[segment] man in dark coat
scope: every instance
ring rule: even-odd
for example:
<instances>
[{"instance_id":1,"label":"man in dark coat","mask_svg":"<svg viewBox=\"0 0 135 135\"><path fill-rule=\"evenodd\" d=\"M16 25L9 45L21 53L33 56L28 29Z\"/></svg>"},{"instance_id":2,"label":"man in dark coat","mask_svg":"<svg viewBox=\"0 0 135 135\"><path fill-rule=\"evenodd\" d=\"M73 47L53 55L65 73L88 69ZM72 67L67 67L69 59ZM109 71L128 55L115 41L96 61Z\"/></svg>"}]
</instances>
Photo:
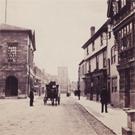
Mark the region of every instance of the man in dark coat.
<instances>
[{"instance_id":1,"label":"man in dark coat","mask_svg":"<svg viewBox=\"0 0 135 135\"><path fill-rule=\"evenodd\" d=\"M80 96L81 92L80 90L76 91L78 92L78 100L80 100Z\"/></svg>"},{"instance_id":2,"label":"man in dark coat","mask_svg":"<svg viewBox=\"0 0 135 135\"><path fill-rule=\"evenodd\" d=\"M106 114L108 111L107 110L108 98L108 94L106 88L104 87L101 91L100 95L101 101L100 99L101 103L101 107L102 105L101 110L102 114L104 112L104 108L105 106L105 110Z\"/></svg>"},{"instance_id":3,"label":"man in dark coat","mask_svg":"<svg viewBox=\"0 0 135 135\"><path fill-rule=\"evenodd\" d=\"M33 106L34 96L33 90L31 90L30 93L29 97L30 99L30 106Z\"/></svg>"}]
</instances>

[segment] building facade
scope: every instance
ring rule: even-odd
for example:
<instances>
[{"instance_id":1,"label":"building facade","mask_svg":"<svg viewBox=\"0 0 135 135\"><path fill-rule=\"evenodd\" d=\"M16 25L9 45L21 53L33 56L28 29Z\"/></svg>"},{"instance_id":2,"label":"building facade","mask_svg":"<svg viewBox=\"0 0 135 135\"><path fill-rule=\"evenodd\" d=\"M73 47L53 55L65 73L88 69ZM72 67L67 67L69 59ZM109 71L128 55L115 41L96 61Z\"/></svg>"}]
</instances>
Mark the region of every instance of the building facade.
<instances>
[{"instance_id":1,"label":"building facade","mask_svg":"<svg viewBox=\"0 0 135 135\"><path fill-rule=\"evenodd\" d=\"M29 93L30 88L32 87L33 81L33 75L34 77L33 68L33 63L34 51L36 50L35 43L35 35L33 31L32 33L32 30L9 25L5 24L1 24L0 27L0 52L1 56L0 61L0 77L1 75L0 82L0 96L3 97L15 96L19 97L24 96L22 97L27 97Z\"/></svg>"},{"instance_id":2,"label":"building facade","mask_svg":"<svg viewBox=\"0 0 135 135\"><path fill-rule=\"evenodd\" d=\"M119 84L120 82L120 103L121 107L126 107L135 108L135 65L135 1L131 0L108 0L108 9L107 16L112 20L113 30L115 40L115 44L118 50L118 62L117 69L119 73L120 77Z\"/></svg>"},{"instance_id":3,"label":"building facade","mask_svg":"<svg viewBox=\"0 0 135 135\"><path fill-rule=\"evenodd\" d=\"M34 66L34 70L33 68L34 72L34 87L36 94L40 96L45 93L46 85L46 84L50 83L49 82L44 70L41 70L38 66Z\"/></svg>"},{"instance_id":4,"label":"building facade","mask_svg":"<svg viewBox=\"0 0 135 135\"><path fill-rule=\"evenodd\" d=\"M114 41L114 37L112 29L111 19L110 22L108 25L108 30L107 45L107 87L110 92L110 104L115 107L119 107L120 105L120 93L119 89L120 91L119 86L119 73L117 69L118 61L118 50L116 46Z\"/></svg>"},{"instance_id":5,"label":"building facade","mask_svg":"<svg viewBox=\"0 0 135 135\"><path fill-rule=\"evenodd\" d=\"M82 47L84 50L85 55L83 65L84 63L84 75L85 77L83 78L85 83L85 94L92 100L94 100L99 101L100 97L99 99L101 89L104 87L107 89L107 28L108 22L107 20L95 34L95 28L93 27L91 27L91 37ZM109 92L110 94L110 91Z\"/></svg>"}]
</instances>

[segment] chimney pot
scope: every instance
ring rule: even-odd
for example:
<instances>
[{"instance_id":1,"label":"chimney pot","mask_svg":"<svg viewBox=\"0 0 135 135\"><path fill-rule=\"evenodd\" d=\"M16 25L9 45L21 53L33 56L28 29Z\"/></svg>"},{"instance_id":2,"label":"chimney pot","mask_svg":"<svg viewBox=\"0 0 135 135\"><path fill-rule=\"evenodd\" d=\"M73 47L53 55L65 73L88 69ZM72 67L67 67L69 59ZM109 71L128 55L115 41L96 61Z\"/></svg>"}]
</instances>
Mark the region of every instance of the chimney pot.
<instances>
[{"instance_id":1,"label":"chimney pot","mask_svg":"<svg viewBox=\"0 0 135 135\"><path fill-rule=\"evenodd\" d=\"M95 26L91 26L90 30L91 34L91 38L95 33Z\"/></svg>"}]
</instances>

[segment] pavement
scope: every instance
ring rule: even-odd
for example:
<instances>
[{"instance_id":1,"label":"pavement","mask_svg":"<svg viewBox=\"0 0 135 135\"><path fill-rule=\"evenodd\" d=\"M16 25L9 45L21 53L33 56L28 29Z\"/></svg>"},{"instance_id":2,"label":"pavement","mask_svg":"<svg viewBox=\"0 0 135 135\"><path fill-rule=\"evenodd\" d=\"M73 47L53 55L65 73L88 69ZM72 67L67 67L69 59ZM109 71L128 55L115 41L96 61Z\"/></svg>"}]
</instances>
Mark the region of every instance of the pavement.
<instances>
[{"instance_id":1,"label":"pavement","mask_svg":"<svg viewBox=\"0 0 135 135\"><path fill-rule=\"evenodd\" d=\"M80 104L91 114L97 119L101 122L107 127L113 131L116 135L122 135L122 127L127 127L127 115L125 111L119 108L115 108L110 106L109 104L108 107L108 113L101 113L101 106L100 102L92 101L85 98L87 97L81 97L79 101L78 98L78 97L71 96Z\"/></svg>"}]
</instances>

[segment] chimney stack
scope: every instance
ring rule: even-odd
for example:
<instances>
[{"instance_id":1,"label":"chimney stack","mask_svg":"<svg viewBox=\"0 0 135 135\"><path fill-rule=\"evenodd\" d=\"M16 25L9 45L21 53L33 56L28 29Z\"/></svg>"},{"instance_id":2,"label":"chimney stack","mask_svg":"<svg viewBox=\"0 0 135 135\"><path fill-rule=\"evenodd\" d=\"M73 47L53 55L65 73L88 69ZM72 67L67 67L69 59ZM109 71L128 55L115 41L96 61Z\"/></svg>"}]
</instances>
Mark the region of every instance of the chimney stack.
<instances>
[{"instance_id":1,"label":"chimney stack","mask_svg":"<svg viewBox=\"0 0 135 135\"><path fill-rule=\"evenodd\" d=\"M91 34L91 38L95 33L95 26L91 26L90 30Z\"/></svg>"}]
</instances>

